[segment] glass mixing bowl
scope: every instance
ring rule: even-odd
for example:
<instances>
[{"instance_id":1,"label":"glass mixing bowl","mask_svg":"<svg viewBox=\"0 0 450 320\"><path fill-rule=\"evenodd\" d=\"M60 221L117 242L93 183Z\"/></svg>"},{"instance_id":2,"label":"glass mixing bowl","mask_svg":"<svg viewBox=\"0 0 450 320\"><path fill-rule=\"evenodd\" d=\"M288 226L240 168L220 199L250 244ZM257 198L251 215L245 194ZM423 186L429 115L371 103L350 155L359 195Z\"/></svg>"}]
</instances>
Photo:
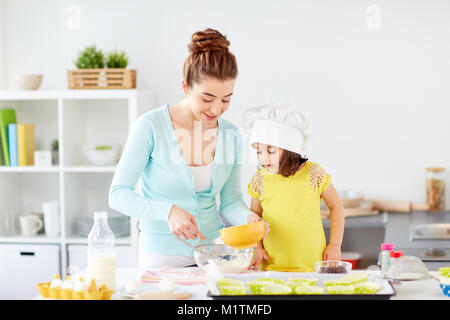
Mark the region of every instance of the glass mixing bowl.
<instances>
[{"instance_id":1,"label":"glass mixing bowl","mask_svg":"<svg viewBox=\"0 0 450 320\"><path fill-rule=\"evenodd\" d=\"M207 272L209 265L213 262L222 273L240 273L244 271L249 267L253 257L254 251L253 247L237 250L225 244L207 244L196 246L193 250L195 260L198 266Z\"/></svg>"},{"instance_id":2,"label":"glass mixing bowl","mask_svg":"<svg viewBox=\"0 0 450 320\"><path fill-rule=\"evenodd\" d=\"M425 264L418 258L414 256L402 256L394 261L394 263L390 266L385 275L385 277L391 279L401 281L409 281L425 279L431 277Z\"/></svg>"}]
</instances>

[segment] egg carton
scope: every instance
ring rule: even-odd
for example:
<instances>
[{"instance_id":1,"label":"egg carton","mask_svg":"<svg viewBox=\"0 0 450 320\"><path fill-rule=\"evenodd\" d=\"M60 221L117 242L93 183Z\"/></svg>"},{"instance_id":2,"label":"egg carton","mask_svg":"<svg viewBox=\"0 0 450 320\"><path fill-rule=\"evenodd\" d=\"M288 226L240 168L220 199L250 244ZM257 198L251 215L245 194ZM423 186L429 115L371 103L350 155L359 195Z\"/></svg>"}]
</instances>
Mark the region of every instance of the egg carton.
<instances>
[{"instance_id":1,"label":"egg carton","mask_svg":"<svg viewBox=\"0 0 450 320\"><path fill-rule=\"evenodd\" d=\"M58 300L110 300L114 290L106 288L106 285L103 285L97 290L94 280L92 278L88 291L81 290L75 291L72 289L63 289L60 287L50 287L51 282L38 283L37 286L39 292L42 297L46 298L50 298Z\"/></svg>"}]
</instances>

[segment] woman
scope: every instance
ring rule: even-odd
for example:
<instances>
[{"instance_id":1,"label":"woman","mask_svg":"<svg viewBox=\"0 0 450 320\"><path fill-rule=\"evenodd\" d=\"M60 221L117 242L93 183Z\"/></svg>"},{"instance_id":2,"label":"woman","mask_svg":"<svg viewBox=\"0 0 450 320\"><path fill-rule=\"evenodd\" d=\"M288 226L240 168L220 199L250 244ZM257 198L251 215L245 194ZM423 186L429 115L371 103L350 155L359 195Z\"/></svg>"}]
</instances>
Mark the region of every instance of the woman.
<instances>
[{"instance_id":1,"label":"woman","mask_svg":"<svg viewBox=\"0 0 450 320\"><path fill-rule=\"evenodd\" d=\"M131 129L122 155L113 178L109 194L109 206L113 209L129 216L139 218L141 231L140 235L139 268L166 266L185 266L195 264L191 248L177 240L177 236L185 239L194 245L212 241L219 236L219 230L224 227L217 208L216 197L220 196L220 213L233 225L243 224L261 219L253 214L244 203L241 188L239 157L242 153L242 144L240 132L234 125L220 117L229 107L238 71L235 56L228 51L229 41L218 31L210 29L194 33L188 47L190 54L184 62L182 88L186 96L183 100L171 106L166 105L146 113L139 117ZM135 186L140 177L142 181L142 196L135 192Z\"/></svg>"}]
</instances>

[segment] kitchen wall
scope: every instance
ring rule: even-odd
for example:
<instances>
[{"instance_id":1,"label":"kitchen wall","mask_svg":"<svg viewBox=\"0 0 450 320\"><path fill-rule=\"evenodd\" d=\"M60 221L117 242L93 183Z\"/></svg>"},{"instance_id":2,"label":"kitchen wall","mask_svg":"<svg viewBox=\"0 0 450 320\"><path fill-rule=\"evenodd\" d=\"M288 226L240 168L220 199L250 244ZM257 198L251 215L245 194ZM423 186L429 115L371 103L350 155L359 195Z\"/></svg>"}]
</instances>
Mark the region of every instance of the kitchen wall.
<instances>
[{"instance_id":1,"label":"kitchen wall","mask_svg":"<svg viewBox=\"0 0 450 320\"><path fill-rule=\"evenodd\" d=\"M450 169L449 129L450 109L450 2L446 0L351 0L343 1L325 0L295 1L237 0L219 1L197 0L170 1L64 0L3 0L4 19L0 25L4 27L4 62L1 66L6 88L14 88L14 77L23 72L44 72L43 89L63 89L67 87L66 70L71 68L80 50L93 43L104 50L125 49L131 58L129 67L138 69L138 88L151 88L157 93L158 104L178 102L183 96L180 86L182 65L187 55L187 45L193 32L206 27L214 27L228 36L231 43L230 49L237 57L240 70L231 107L224 116L240 126L244 108L279 101L292 102L312 123L315 135L309 149L310 160L319 162L331 175L338 190L350 188L363 191L369 198L409 200L420 203L425 201L425 166L442 165ZM254 170L255 157L246 154L247 163L243 171L242 184L244 188ZM450 204L450 191L447 187L446 200ZM450 186L450 176L447 172L446 179Z\"/></svg>"},{"instance_id":2,"label":"kitchen wall","mask_svg":"<svg viewBox=\"0 0 450 320\"><path fill-rule=\"evenodd\" d=\"M0 90L4 89L5 87L4 79L5 77L5 67L4 62L5 64L4 51L4 45L5 41L4 28L5 23L4 12L4 1L0 0Z\"/></svg>"}]
</instances>

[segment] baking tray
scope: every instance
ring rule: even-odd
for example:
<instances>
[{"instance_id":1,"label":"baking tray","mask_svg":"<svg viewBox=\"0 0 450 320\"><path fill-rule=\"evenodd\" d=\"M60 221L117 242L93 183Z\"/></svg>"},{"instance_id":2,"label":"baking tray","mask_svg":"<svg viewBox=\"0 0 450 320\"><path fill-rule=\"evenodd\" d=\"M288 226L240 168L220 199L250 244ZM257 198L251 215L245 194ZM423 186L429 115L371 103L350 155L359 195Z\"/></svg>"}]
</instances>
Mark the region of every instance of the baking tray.
<instances>
[{"instance_id":1,"label":"baking tray","mask_svg":"<svg viewBox=\"0 0 450 320\"><path fill-rule=\"evenodd\" d=\"M388 300L397 294L390 280L382 280L382 288L378 293L372 294L330 294L326 293L322 294L304 295L298 295L294 294L286 295L255 295L251 294L245 295L214 295L208 289L207 296L215 300ZM248 276L240 274L238 275L226 275L227 278L231 278L243 281L245 282L257 278L275 278L287 280L289 278L313 278L318 279L317 285L324 287L323 280L336 279L344 276L346 274L328 274L306 273L270 272L262 274L255 274Z\"/></svg>"}]
</instances>

